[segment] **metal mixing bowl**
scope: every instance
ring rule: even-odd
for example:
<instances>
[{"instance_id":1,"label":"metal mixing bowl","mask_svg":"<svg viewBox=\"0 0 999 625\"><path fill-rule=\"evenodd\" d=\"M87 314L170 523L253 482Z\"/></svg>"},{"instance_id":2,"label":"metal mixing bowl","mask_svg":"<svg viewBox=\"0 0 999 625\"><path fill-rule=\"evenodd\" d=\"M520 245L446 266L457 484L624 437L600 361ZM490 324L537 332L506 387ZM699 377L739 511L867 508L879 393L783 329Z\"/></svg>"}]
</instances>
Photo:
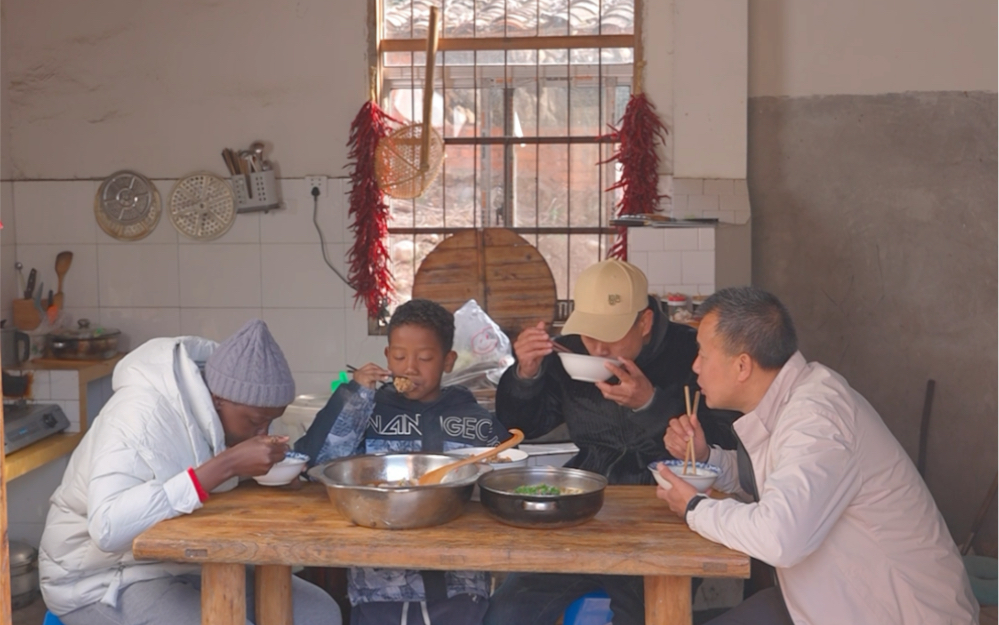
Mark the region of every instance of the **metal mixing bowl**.
<instances>
[{"instance_id":1,"label":"metal mixing bowl","mask_svg":"<svg viewBox=\"0 0 999 625\"><path fill-rule=\"evenodd\" d=\"M602 507L607 479L601 475L587 471L562 467L534 466L500 470L482 477L479 481L481 503L489 514L501 522L518 527L529 528L552 528L567 527L583 523L594 517ZM580 489L580 493L555 495L529 495L512 492L519 486L540 484Z\"/></svg>"},{"instance_id":2,"label":"metal mixing bowl","mask_svg":"<svg viewBox=\"0 0 999 625\"><path fill-rule=\"evenodd\" d=\"M458 468L449 473L441 484L424 486L383 486L388 483L417 479L429 471L456 461L456 457L440 454L418 453L381 453L344 458L311 468L308 473L311 478L324 484L328 497L341 514L356 525L380 529L409 529L441 525L458 517L469 500L478 477L492 470L487 464L476 463Z\"/></svg>"}]
</instances>

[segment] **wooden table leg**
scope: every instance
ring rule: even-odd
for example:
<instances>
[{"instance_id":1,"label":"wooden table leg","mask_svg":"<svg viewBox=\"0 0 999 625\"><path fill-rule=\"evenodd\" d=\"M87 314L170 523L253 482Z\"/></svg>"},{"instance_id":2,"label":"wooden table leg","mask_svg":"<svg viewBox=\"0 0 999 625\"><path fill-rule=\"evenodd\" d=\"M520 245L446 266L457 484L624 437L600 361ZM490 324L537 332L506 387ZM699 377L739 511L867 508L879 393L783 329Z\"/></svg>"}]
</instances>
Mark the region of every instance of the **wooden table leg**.
<instances>
[{"instance_id":1,"label":"wooden table leg","mask_svg":"<svg viewBox=\"0 0 999 625\"><path fill-rule=\"evenodd\" d=\"M291 586L291 566L279 565L258 565L255 570L255 609L257 625L293 625L292 595Z\"/></svg>"},{"instance_id":2,"label":"wooden table leg","mask_svg":"<svg viewBox=\"0 0 999 625\"><path fill-rule=\"evenodd\" d=\"M644 581L646 616L646 625L692 625L692 615L691 577L663 576L645 576Z\"/></svg>"},{"instance_id":3,"label":"wooden table leg","mask_svg":"<svg viewBox=\"0 0 999 625\"><path fill-rule=\"evenodd\" d=\"M228 563L203 563L202 568L202 592L201 605L203 625L246 625L246 574L244 565Z\"/></svg>"}]
</instances>

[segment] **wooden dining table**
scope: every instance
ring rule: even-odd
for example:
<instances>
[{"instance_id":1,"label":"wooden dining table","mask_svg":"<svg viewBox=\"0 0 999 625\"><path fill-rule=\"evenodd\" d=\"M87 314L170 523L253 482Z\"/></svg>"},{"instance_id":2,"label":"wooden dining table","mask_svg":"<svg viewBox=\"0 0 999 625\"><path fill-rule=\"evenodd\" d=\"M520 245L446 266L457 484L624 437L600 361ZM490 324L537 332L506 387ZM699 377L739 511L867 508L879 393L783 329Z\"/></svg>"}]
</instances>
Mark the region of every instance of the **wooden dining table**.
<instances>
[{"instance_id":1,"label":"wooden dining table","mask_svg":"<svg viewBox=\"0 0 999 625\"><path fill-rule=\"evenodd\" d=\"M749 578L750 557L705 539L690 530L656 495L653 486L608 486L603 507L593 519L578 526L556 529L525 529L505 525L491 518L479 502L469 502L461 516L441 526L407 530L381 530L355 526L338 513L320 484L306 483L299 488L265 487L245 482L230 492L212 495L203 507L191 514L160 522L133 540L135 558L202 564L202 623L206 625L244 625L246 617L246 565L255 565L256 625L292 625L291 576L293 566L336 567L360 566L419 569L604 574L644 576L647 625L689 625L692 621L691 577Z\"/></svg>"}]
</instances>

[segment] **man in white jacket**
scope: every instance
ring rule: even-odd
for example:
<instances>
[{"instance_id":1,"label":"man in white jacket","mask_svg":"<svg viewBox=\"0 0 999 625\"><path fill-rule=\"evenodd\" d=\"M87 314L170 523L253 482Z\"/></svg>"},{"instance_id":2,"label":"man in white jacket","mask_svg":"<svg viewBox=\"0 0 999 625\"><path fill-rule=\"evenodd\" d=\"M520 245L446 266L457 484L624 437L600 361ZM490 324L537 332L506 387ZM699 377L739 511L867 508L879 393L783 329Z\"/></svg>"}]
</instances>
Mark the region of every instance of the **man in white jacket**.
<instances>
[{"instance_id":1,"label":"man in white jacket","mask_svg":"<svg viewBox=\"0 0 999 625\"><path fill-rule=\"evenodd\" d=\"M708 447L696 417L673 419L664 439L668 451L680 458L692 436L696 458L722 468L715 488L741 497L721 499L707 498L667 469L660 470L671 486L656 493L699 534L776 567L778 586L755 594L734 609L712 621L711 625L759 624L932 625L977 623L978 609L959 553L930 493L907 455L870 404L836 373L817 363L807 363L799 351L790 314L774 295L749 286L721 290L703 303L698 334L699 354L693 365L704 399L710 407L737 410L745 414L734 425L742 446L737 452Z\"/></svg>"},{"instance_id":2,"label":"man in white jacket","mask_svg":"<svg viewBox=\"0 0 999 625\"><path fill-rule=\"evenodd\" d=\"M132 539L158 522L198 509L211 493L234 488L239 478L263 474L286 455L287 438L267 435L269 426L295 398L294 382L285 357L262 321L252 320L221 344L195 337L153 339L134 350L116 366L113 376L114 392L71 457L60 487L54 492L39 552L41 588L47 607L67 625L200 625L200 566L135 560L131 551ZM341 625L339 606L325 591L296 577L292 580L295 625ZM253 620L253 582L247 581L247 615Z\"/></svg>"}]
</instances>

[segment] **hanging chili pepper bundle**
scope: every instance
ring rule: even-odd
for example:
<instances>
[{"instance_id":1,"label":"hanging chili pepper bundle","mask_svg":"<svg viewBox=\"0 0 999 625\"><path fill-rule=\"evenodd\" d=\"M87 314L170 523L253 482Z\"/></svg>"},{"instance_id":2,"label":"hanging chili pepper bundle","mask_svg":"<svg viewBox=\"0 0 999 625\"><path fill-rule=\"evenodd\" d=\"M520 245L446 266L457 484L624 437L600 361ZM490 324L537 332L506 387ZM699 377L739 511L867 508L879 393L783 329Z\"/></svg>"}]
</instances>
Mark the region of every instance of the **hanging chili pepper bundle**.
<instances>
[{"instance_id":1,"label":"hanging chili pepper bundle","mask_svg":"<svg viewBox=\"0 0 999 625\"><path fill-rule=\"evenodd\" d=\"M350 176L352 186L349 196L349 214L353 220L350 227L354 234L354 244L348 254L350 284L355 290L355 303L360 300L364 301L369 317L384 319L387 314L387 305L393 292L392 275L388 265L389 257L386 241L388 230L389 208L375 175L375 155L378 142L391 132L390 122L397 121L382 110L373 97L362 108L352 123L348 146L353 169Z\"/></svg>"},{"instance_id":2,"label":"hanging chili pepper bundle","mask_svg":"<svg viewBox=\"0 0 999 625\"><path fill-rule=\"evenodd\" d=\"M623 189L622 196L617 205L617 216L655 213L660 211L659 201L662 196L658 193L659 167L659 156L656 150L657 143L665 143L668 130L659 118L652 103L643 92L631 95L618 129L613 127L611 135L619 145L619 150L610 158L621 163L621 178L607 190ZM627 227L619 226L616 240L608 253L608 257L627 260Z\"/></svg>"}]
</instances>

